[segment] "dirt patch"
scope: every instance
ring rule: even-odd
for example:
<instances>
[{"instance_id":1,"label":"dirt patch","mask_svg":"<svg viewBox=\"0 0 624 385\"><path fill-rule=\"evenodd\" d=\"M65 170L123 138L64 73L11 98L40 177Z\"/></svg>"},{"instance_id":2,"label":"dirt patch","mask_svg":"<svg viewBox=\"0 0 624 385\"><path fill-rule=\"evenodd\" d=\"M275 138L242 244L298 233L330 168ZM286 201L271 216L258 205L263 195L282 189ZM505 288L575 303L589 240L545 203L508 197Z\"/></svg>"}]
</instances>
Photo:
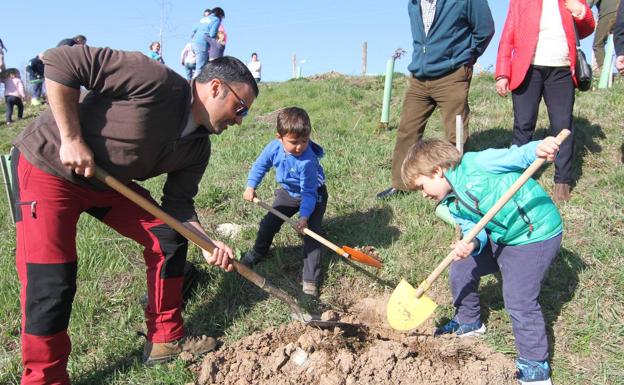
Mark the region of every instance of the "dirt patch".
<instances>
[{"instance_id":1,"label":"dirt patch","mask_svg":"<svg viewBox=\"0 0 624 385\"><path fill-rule=\"evenodd\" d=\"M367 298L353 305L350 314L341 314L334 311L322 318L336 319L354 326L319 329L294 322L277 329L251 335L206 356L201 364L194 369L198 371L197 385L213 384L300 385L314 384L327 385L374 385L387 384L434 385L463 384L474 385L495 384L499 385L515 384L513 361L500 353L494 353L478 340L449 337L435 338L431 336L431 324L408 334L393 332L385 321L385 308L386 298Z\"/></svg>"}]
</instances>

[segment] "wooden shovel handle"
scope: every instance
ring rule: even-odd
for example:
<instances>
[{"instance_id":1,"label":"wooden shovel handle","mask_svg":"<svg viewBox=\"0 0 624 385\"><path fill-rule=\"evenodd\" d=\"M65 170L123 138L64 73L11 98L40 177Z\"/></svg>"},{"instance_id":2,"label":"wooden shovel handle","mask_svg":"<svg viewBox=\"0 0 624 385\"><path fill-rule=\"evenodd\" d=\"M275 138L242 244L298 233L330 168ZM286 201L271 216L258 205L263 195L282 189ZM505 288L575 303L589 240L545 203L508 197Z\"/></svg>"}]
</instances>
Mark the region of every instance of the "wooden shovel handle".
<instances>
[{"instance_id":1,"label":"wooden shovel handle","mask_svg":"<svg viewBox=\"0 0 624 385\"><path fill-rule=\"evenodd\" d=\"M329 241L318 234L307 228L303 230L304 234L305 234L316 240L327 247L333 250L337 253L347 258L349 255L345 250ZM297 228L297 222L274 208L270 205L264 202L257 198L253 198L253 202L258 205L270 212L279 218L283 220L288 223L295 228Z\"/></svg>"},{"instance_id":2,"label":"wooden shovel handle","mask_svg":"<svg viewBox=\"0 0 624 385\"><path fill-rule=\"evenodd\" d=\"M104 170L96 166L95 173L95 177L133 202L168 225L187 239L203 249L212 253L216 247L214 243L204 235L195 230L186 227L176 219L165 212L158 206L134 191L109 174ZM263 277L235 259L230 259L230 261L238 273L269 294L278 298L288 305L292 310L299 314L304 314L292 297L282 290L275 287Z\"/></svg>"},{"instance_id":3,"label":"wooden shovel handle","mask_svg":"<svg viewBox=\"0 0 624 385\"><path fill-rule=\"evenodd\" d=\"M463 239L467 243L471 242L486 225L539 168L541 167L546 160L545 158L537 158L521 175L497 201ZM451 251L447 256L436 268L419 286L415 294L416 298L420 298L429 287L450 264L453 260L453 254ZM571 131L564 129L557 135L556 140L560 145L569 135Z\"/></svg>"}]
</instances>

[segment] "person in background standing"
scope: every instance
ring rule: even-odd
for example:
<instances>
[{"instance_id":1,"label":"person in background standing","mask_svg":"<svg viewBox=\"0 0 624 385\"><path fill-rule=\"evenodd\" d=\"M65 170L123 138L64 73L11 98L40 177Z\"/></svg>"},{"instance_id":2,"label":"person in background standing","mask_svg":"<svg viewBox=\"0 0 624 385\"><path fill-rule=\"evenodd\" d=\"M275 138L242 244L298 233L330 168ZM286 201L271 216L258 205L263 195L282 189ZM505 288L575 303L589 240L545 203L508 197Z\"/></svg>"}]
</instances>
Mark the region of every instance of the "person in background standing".
<instances>
[{"instance_id":1,"label":"person in background standing","mask_svg":"<svg viewBox=\"0 0 624 385\"><path fill-rule=\"evenodd\" d=\"M506 96L511 91L514 115L512 144L520 146L532 141L536 126L540 102L543 97L547 107L552 133L555 137L562 129L570 129L571 135L561 146L555 161L553 200L557 203L570 200L570 185L573 181L572 166L574 147L573 109L575 97L574 92L577 82L574 72L576 61L576 46L575 27L581 39L590 35L593 31L595 23L590 9L584 0L543 0L532 2L521 0L511 0L507 17L499 45L495 76L497 93L501 96Z\"/></svg>"},{"instance_id":2,"label":"person in background standing","mask_svg":"<svg viewBox=\"0 0 624 385\"><path fill-rule=\"evenodd\" d=\"M14 105L17 107L17 115L18 119L23 119L23 104L22 100L26 98L25 89L18 70L14 68L9 68L2 76L2 81L4 84L5 88L4 92L6 105L6 121L7 125L13 122L12 118Z\"/></svg>"},{"instance_id":3,"label":"person in background standing","mask_svg":"<svg viewBox=\"0 0 624 385\"><path fill-rule=\"evenodd\" d=\"M185 67L186 71L186 76L188 81L192 80L196 66L196 57L194 52L192 48L192 43L188 42L181 53L180 62Z\"/></svg>"},{"instance_id":4,"label":"person in background standing","mask_svg":"<svg viewBox=\"0 0 624 385\"><path fill-rule=\"evenodd\" d=\"M209 60L210 45L217 44L216 39L218 30L225 15L223 9L217 7L211 10L207 8L204 12L204 16L200 21L198 26L193 30L192 41L192 47L196 57L196 69L195 74L197 75Z\"/></svg>"},{"instance_id":5,"label":"person in background standing","mask_svg":"<svg viewBox=\"0 0 624 385\"><path fill-rule=\"evenodd\" d=\"M156 41L155 41L150 44L149 49L147 56L154 60L164 64L164 61L160 53L161 47L160 43Z\"/></svg>"},{"instance_id":6,"label":"person in background standing","mask_svg":"<svg viewBox=\"0 0 624 385\"><path fill-rule=\"evenodd\" d=\"M251 60L247 65L247 66L258 84L261 80L261 63L258 59L258 55L254 52L251 56Z\"/></svg>"},{"instance_id":7,"label":"person in background standing","mask_svg":"<svg viewBox=\"0 0 624 385\"><path fill-rule=\"evenodd\" d=\"M609 34L612 33L616 18L617 11L620 0L589 0L587 3L589 7L596 6L599 12L594 37L593 46L594 58L593 67L598 73L600 71L605 59L605 47Z\"/></svg>"},{"instance_id":8,"label":"person in background standing","mask_svg":"<svg viewBox=\"0 0 624 385\"><path fill-rule=\"evenodd\" d=\"M32 87L32 95L31 104L35 106L43 103L43 92L44 70L44 65L43 60L45 54L41 53L29 61L28 65L26 66L26 70L29 76L29 82Z\"/></svg>"},{"instance_id":9,"label":"person in background standing","mask_svg":"<svg viewBox=\"0 0 624 385\"><path fill-rule=\"evenodd\" d=\"M456 116L460 115L464 123L464 142L468 137L469 110L468 97L473 67L479 57L483 54L494 34L494 23L487 0L458 1L454 0L422 0L409 2L408 7L413 43L413 52L412 61L407 68L412 73L404 101L392 159L392 183L391 187L377 194L377 199L386 199L404 193L407 189L401 178L401 166L410 146L422 139L427 122L436 108L440 108L446 139L455 144L456 126Z\"/></svg>"}]
</instances>

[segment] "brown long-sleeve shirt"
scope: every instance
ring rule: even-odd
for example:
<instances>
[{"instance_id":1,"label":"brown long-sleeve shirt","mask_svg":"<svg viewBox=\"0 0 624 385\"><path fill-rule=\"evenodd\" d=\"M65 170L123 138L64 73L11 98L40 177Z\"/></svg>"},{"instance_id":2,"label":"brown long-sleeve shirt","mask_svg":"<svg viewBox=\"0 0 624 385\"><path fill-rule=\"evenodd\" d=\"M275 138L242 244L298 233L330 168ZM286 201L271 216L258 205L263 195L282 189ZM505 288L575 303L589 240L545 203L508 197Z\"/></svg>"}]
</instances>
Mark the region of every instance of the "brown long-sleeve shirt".
<instances>
[{"instance_id":1,"label":"brown long-sleeve shirt","mask_svg":"<svg viewBox=\"0 0 624 385\"><path fill-rule=\"evenodd\" d=\"M84 86L88 91L79 105L80 124L84 140L94 153L95 163L124 183L128 183L132 180L143 180L163 174L168 174L163 190L162 206L164 210L182 221L196 220L193 198L198 193L198 186L210 158L210 140L208 131L200 126L193 134L180 138L189 117L192 98L191 88L185 79L167 67L148 58L140 52L130 52L79 45L55 48L47 51L44 57L46 78L76 89ZM78 176L62 164L59 157L60 133L51 111L47 110L24 130L13 142L27 160L43 171L75 183L101 189L103 185L94 180Z\"/></svg>"}]
</instances>

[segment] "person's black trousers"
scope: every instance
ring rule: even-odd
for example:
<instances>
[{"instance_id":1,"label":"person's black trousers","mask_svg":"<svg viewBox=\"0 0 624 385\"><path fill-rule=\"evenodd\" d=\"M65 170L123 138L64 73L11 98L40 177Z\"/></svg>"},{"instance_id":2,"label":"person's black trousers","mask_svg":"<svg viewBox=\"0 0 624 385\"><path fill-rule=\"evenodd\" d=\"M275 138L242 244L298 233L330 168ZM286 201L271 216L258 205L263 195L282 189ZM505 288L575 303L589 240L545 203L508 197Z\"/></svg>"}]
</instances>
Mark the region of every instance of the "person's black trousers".
<instances>
[{"instance_id":1,"label":"person's black trousers","mask_svg":"<svg viewBox=\"0 0 624 385\"><path fill-rule=\"evenodd\" d=\"M8 95L5 96L6 108L6 122L10 123L12 120L13 110L14 106L17 106L17 115L19 119L23 119L23 110L24 108L22 100L16 96Z\"/></svg>"},{"instance_id":2,"label":"person's black trousers","mask_svg":"<svg viewBox=\"0 0 624 385\"><path fill-rule=\"evenodd\" d=\"M253 248L254 252L262 257L267 255L275 235L281 228L283 221L272 213L268 213L261 221L255 244ZM304 239L304 257L303 280L309 282L318 282L320 275L321 249L321 244L317 241L307 235ZM284 189L280 188L275 191L275 199L272 206L276 209L289 217L295 215L299 210L301 199L292 197ZM318 189L318 197L315 209L308 221L308 228L316 233L320 233L322 220L326 209L328 194L325 184Z\"/></svg>"},{"instance_id":3,"label":"person's black trousers","mask_svg":"<svg viewBox=\"0 0 624 385\"><path fill-rule=\"evenodd\" d=\"M572 184L572 162L574 146L573 109L575 98L572 75L569 67L556 67L530 66L523 83L516 89L512 93L514 116L514 122L512 144L520 146L532 141L537 122L539 105L543 96L546 105L551 127L551 134L555 137L562 129L569 129L572 133L561 146L555 161L555 174L554 179L555 183Z\"/></svg>"}]
</instances>

